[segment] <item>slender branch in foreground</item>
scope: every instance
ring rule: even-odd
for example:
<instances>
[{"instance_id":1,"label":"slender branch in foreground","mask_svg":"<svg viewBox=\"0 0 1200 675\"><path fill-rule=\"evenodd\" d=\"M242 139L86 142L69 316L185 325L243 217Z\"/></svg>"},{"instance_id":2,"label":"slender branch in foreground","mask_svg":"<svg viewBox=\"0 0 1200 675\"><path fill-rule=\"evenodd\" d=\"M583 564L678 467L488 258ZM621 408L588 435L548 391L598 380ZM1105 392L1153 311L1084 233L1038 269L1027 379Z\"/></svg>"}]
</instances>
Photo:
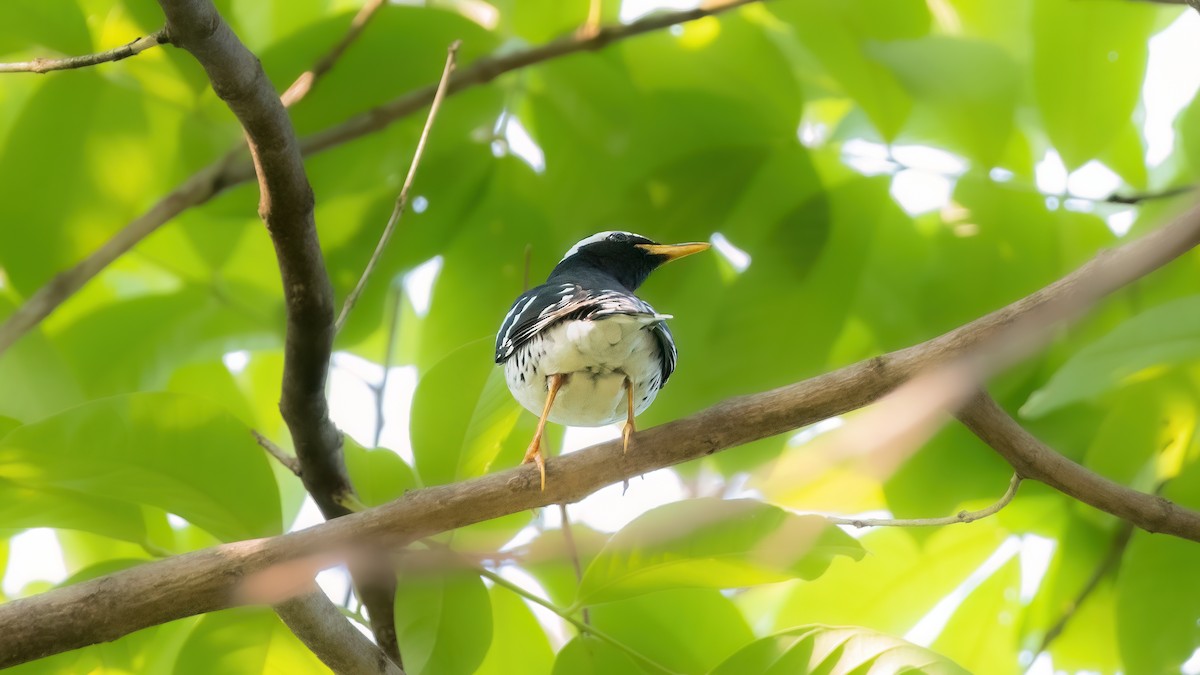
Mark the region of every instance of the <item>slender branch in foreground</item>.
<instances>
[{"instance_id":1,"label":"slender branch in foreground","mask_svg":"<svg viewBox=\"0 0 1200 675\"><path fill-rule=\"evenodd\" d=\"M457 53L462 41L455 41L448 47L446 62L422 132L418 140L409 169L384 230L357 284L346 298L334 326L335 333L342 329L349 314L359 298L397 226L407 204L409 193L434 121L446 92L449 79L455 69Z\"/></svg>"},{"instance_id":2,"label":"slender branch in foreground","mask_svg":"<svg viewBox=\"0 0 1200 675\"><path fill-rule=\"evenodd\" d=\"M102 52L77 56L57 58L37 58L27 62L0 63L0 73L24 72L42 74L52 71L75 69L116 61L135 56L151 48L169 42L165 28L149 35L138 38L124 45Z\"/></svg>"},{"instance_id":3,"label":"slender branch in foreground","mask_svg":"<svg viewBox=\"0 0 1200 675\"><path fill-rule=\"evenodd\" d=\"M263 435L256 430L251 431L257 443L281 464L292 473L298 477L301 473L301 467L297 458L284 450L268 438Z\"/></svg>"},{"instance_id":4,"label":"slender branch in foreground","mask_svg":"<svg viewBox=\"0 0 1200 675\"><path fill-rule=\"evenodd\" d=\"M385 4L384 0L367 0L352 20L349 29L335 45L325 55L321 57L311 69L301 74L280 97L284 107L290 107L306 96L320 79L331 69L346 50L361 34L371 20Z\"/></svg>"},{"instance_id":5,"label":"slender branch in foreground","mask_svg":"<svg viewBox=\"0 0 1200 675\"><path fill-rule=\"evenodd\" d=\"M253 165L243 159L243 150L239 148L199 171L116 234L98 250L36 291L0 327L0 355L106 267L164 224L190 207L205 203L226 189L250 180L255 176ZM597 50L609 44L652 31L718 14L760 0L726 0L712 3L704 8L659 14L628 24L605 26L588 38L563 38L538 47L481 58L452 76L446 97L475 86L486 84L502 74L582 51ZM432 85L402 95L390 102L301 140L299 149L306 157L381 130L431 103L437 88Z\"/></svg>"},{"instance_id":6,"label":"slender branch in foreground","mask_svg":"<svg viewBox=\"0 0 1200 675\"><path fill-rule=\"evenodd\" d=\"M849 518L833 516L823 516L831 523L843 525L850 525L857 528L872 527L909 527L942 526L963 523L969 523L993 515L1009 504L1015 496L1022 479L1019 475L1014 474L1004 495L996 502L982 509L974 511L963 510L953 516L915 519L883 519Z\"/></svg>"},{"instance_id":7,"label":"slender branch in foreground","mask_svg":"<svg viewBox=\"0 0 1200 675\"><path fill-rule=\"evenodd\" d=\"M318 590L280 603L273 608L290 630L334 672L340 675L404 675L403 671L376 645L352 625L342 613L323 592ZM340 645L332 650L329 645Z\"/></svg>"},{"instance_id":8,"label":"slender branch in foreground","mask_svg":"<svg viewBox=\"0 0 1200 675\"><path fill-rule=\"evenodd\" d=\"M1046 288L941 336L922 343L770 391L734 398L685 418L639 432L638 452L623 453L619 439L549 460L545 468L552 478L541 491L536 467L524 466L457 483L411 491L393 502L282 536L227 544L169 558L0 605L0 668L118 637L146 627L247 602L242 592L253 580L282 565L307 564L312 575L365 545L388 549L452 529L551 504L576 502L607 485L820 421L868 405L932 365L964 357L1028 313L1077 291L1079 286L1096 287L1098 277L1117 271L1126 282L1155 270L1200 240L1200 210L1194 209L1161 230L1104 253ZM1141 528L1200 542L1200 512L1181 507L1159 496L1142 493L1110 481L1052 451L1026 431L983 395L973 398L959 414L961 420L1008 461L1022 478L1040 481Z\"/></svg>"}]
</instances>

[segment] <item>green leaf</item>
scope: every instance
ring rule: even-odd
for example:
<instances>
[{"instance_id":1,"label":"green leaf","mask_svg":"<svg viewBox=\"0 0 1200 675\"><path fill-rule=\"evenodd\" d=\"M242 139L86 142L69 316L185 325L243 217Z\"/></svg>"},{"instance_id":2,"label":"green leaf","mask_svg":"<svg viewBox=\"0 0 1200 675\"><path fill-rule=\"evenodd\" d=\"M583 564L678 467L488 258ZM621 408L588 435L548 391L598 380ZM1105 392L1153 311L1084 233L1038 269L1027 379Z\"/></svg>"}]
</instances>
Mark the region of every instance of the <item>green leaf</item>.
<instances>
[{"instance_id":1,"label":"green leaf","mask_svg":"<svg viewBox=\"0 0 1200 675\"><path fill-rule=\"evenodd\" d=\"M80 376L86 390L95 397L138 390L163 388L178 367L198 361L218 358L226 352L241 348L264 348L276 346L280 341L276 329L246 306L266 304L271 301L249 297L249 293L241 292L236 299L225 297L213 288L187 287L175 293L145 296L104 305L80 318L58 336L57 342Z\"/></svg>"},{"instance_id":2,"label":"green leaf","mask_svg":"<svg viewBox=\"0 0 1200 675\"><path fill-rule=\"evenodd\" d=\"M247 428L219 407L203 399L168 393L141 393L95 401L12 431L0 443L0 478L35 491L77 493L87 500L152 506L183 517L226 541L276 535L281 529L278 492L264 452L255 444Z\"/></svg>"},{"instance_id":3,"label":"green leaf","mask_svg":"<svg viewBox=\"0 0 1200 675\"><path fill-rule=\"evenodd\" d=\"M70 489L60 489L49 486L30 486L21 481L0 479L0 520L6 528L23 528L46 527L87 531L134 543L148 542L146 525L142 511L138 506L120 500L94 496Z\"/></svg>"},{"instance_id":4,"label":"green leaf","mask_svg":"<svg viewBox=\"0 0 1200 675\"><path fill-rule=\"evenodd\" d=\"M1117 646L1115 594L1115 569L1109 560L1117 533L1112 522L1099 526L1090 519L1076 516L1067 520L1066 525L1055 532L1057 544L1045 575L1036 593L1026 609L1022 632L1039 640L1064 616L1070 616L1059 636L1052 641L1050 651L1056 667L1072 672L1084 670L1099 672L1114 672L1123 669ZM1102 566L1111 567L1110 572L1096 584L1081 604L1076 601L1082 590ZM1066 512L1077 512L1084 507L1076 506Z\"/></svg>"},{"instance_id":5,"label":"green leaf","mask_svg":"<svg viewBox=\"0 0 1200 675\"><path fill-rule=\"evenodd\" d=\"M20 383L20 386L0 387L0 415L24 422L31 422L82 402L84 398L73 372L68 368L61 355L45 337L40 329L33 329L0 356L0 382ZM0 296L0 318L7 318L14 308L5 297Z\"/></svg>"},{"instance_id":6,"label":"green leaf","mask_svg":"<svg viewBox=\"0 0 1200 675\"><path fill-rule=\"evenodd\" d=\"M902 634L908 631L944 597L953 590L987 559L1002 542L1006 534L988 521L980 521L967 526L941 528L919 546L911 534L899 528L881 528L865 535L861 541L871 554L853 565L847 560L836 560L828 572L818 580L798 584L784 599L775 619L777 630L824 620L839 624L857 625L890 633Z\"/></svg>"},{"instance_id":7,"label":"green leaf","mask_svg":"<svg viewBox=\"0 0 1200 675\"><path fill-rule=\"evenodd\" d=\"M469 447L480 453L496 449L477 434L468 440L468 431L490 376L497 368L494 362L492 339L484 338L469 342L451 353L423 374L414 393L410 430L416 469L424 485L448 484L461 477L460 470L466 467L484 469L491 460L481 456L469 457L463 455ZM488 392L486 407L503 406L493 387ZM511 406L517 405L509 396Z\"/></svg>"},{"instance_id":8,"label":"green leaf","mask_svg":"<svg viewBox=\"0 0 1200 675\"><path fill-rule=\"evenodd\" d=\"M264 609L238 608L206 614L196 625L179 652L173 672L178 675L200 675L219 672L234 675L253 675L261 673L329 673L329 669L289 630L272 611Z\"/></svg>"},{"instance_id":9,"label":"green leaf","mask_svg":"<svg viewBox=\"0 0 1200 675\"><path fill-rule=\"evenodd\" d=\"M578 605L587 605L669 588L693 587L730 588L774 582L798 577L811 580L822 574L836 555L859 559L864 555L861 545L820 516L796 516L779 508L752 500L693 499L668 504L644 513L612 537L609 543L586 569L579 590Z\"/></svg>"},{"instance_id":10,"label":"green leaf","mask_svg":"<svg viewBox=\"0 0 1200 675\"><path fill-rule=\"evenodd\" d=\"M898 638L861 628L808 625L794 628L756 641L735 654L708 675L741 675L747 673L766 675L806 675L810 673L825 675L889 675L895 673L920 673L924 675L968 675L967 671L946 657Z\"/></svg>"},{"instance_id":11,"label":"green leaf","mask_svg":"<svg viewBox=\"0 0 1200 675\"><path fill-rule=\"evenodd\" d=\"M755 637L735 605L718 590L705 588L688 588L662 591L602 604L591 608L590 614L595 626L626 647L673 672L684 673L702 673L708 671ZM639 666L651 673L662 671L642 666L642 661L635 659Z\"/></svg>"},{"instance_id":12,"label":"green leaf","mask_svg":"<svg viewBox=\"0 0 1200 675\"><path fill-rule=\"evenodd\" d=\"M1016 64L1001 48L982 42L931 35L919 40L870 44L867 51L893 71L907 91L919 102L929 106L934 123L929 129L929 135L919 134L918 140L928 139L959 148L984 168L998 165L1006 149L1013 126L1019 87L1019 72Z\"/></svg>"},{"instance_id":13,"label":"green leaf","mask_svg":"<svg viewBox=\"0 0 1200 675\"><path fill-rule=\"evenodd\" d=\"M86 17L75 0L11 0L5 3L5 20L0 26L0 54L29 49L33 46L43 46L61 54L73 55L87 53L93 50ZM43 53L38 56L51 56Z\"/></svg>"},{"instance_id":14,"label":"green leaf","mask_svg":"<svg viewBox=\"0 0 1200 675\"><path fill-rule=\"evenodd\" d=\"M469 570L443 569L403 573L399 577L395 599L395 623L400 650L404 657L406 671L417 675L452 675L473 673L483 660L492 641L493 631L491 601L481 578Z\"/></svg>"},{"instance_id":15,"label":"green leaf","mask_svg":"<svg viewBox=\"0 0 1200 675\"><path fill-rule=\"evenodd\" d=\"M1033 84L1036 102L1047 133L1068 168L1073 170L1099 155L1113 143L1134 112L1142 85L1147 61L1149 39L1156 17L1154 12L1135 4L1119 2L1075 2L1071 0L1037 0L1033 12ZM1103 101L1103 105L1090 105L1096 101Z\"/></svg>"},{"instance_id":16,"label":"green leaf","mask_svg":"<svg viewBox=\"0 0 1200 675\"><path fill-rule=\"evenodd\" d=\"M639 667L631 656L617 647L586 634L582 634L575 637L562 648L555 657L552 675L642 675L648 671Z\"/></svg>"},{"instance_id":17,"label":"green leaf","mask_svg":"<svg viewBox=\"0 0 1200 675\"><path fill-rule=\"evenodd\" d=\"M1019 645L1017 628L1019 608L1020 572L1018 559L1014 556L967 596L952 616L931 648L969 669L971 673L995 675L1015 675L1022 672L1016 657Z\"/></svg>"},{"instance_id":18,"label":"green leaf","mask_svg":"<svg viewBox=\"0 0 1200 675\"><path fill-rule=\"evenodd\" d=\"M924 3L907 0L900 2L879 2L875 0L858 0L851 2L836 0L809 0L773 4L768 9L791 26L803 47L811 53L848 96L858 103L885 141L894 139L911 111L912 101L892 73L885 66L866 54L866 45L875 40L889 40L918 37L928 30L928 10Z\"/></svg>"},{"instance_id":19,"label":"green leaf","mask_svg":"<svg viewBox=\"0 0 1200 675\"><path fill-rule=\"evenodd\" d=\"M475 672L476 675L510 675L517 672L526 675L547 675L555 666L555 657L544 630L530 609L519 596L505 588L493 585L488 591L491 603L493 632L491 645L483 661Z\"/></svg>"},{"instance_id":20,"label":"green leaf","mask_svg":"<svg viewBox=\"0 0 1200 675\"><path fill-rule=\"evenodd\" d=\"M417 488L416 478L411 468L394 452L385 448L367 449L345 434L343 447L345 463L353 486L362 502L368 506L376 506L400 497L408 490Z\"/></svg>"},{"instance_id":21,"label":"green leaf","mask_svg":"<svg viewBox=\"0 0 1200 675\"><path fill-rule=\"evenodd\" d=\"M1171 301L1145 311L1126 320L1106 335L1081 349L1050 377L1048 383L1031 395L1020 411L1024 417L1035 418L1074 402L1095 400L1104 394L1127 383L1152 379L1165 368L1194 360L1200 352L1200 296L1194 295Z\"/></svg>"},{"instance_id":22,"label":"green leaf","mask_svg":"<svg viewBox=\"0 0 1200 675\"><path fill-rule=\"evenodd\" d=\"M1157 536L1138 531L1134 534L1123 560L1117 583L1117 603L1116 608L1118 644L1127 672L1152 673L1177 672L1200 643L1200 628L1196 620L1196 607L1200 605L1200 580L1181 571L1197 569L1200 564L1200 552L1193 543L1170 537Z\"/></svg>"}]
</instances>

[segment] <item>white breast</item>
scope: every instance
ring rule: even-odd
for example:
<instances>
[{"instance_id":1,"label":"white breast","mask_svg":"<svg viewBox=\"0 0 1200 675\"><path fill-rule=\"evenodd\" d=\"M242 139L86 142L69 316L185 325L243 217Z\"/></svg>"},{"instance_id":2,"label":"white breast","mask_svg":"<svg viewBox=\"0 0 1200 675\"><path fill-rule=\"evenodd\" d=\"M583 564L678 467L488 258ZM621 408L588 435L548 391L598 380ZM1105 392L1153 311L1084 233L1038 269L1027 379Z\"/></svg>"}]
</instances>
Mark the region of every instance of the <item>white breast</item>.
<instances>
[{"instance_id":1,"label":"white breast","mask_svg":"<svg viewBox=\"0 0 1200 675\"><path fill-rule=\"evenodd\" d=\"M553 374L563 374L567 377L559 391L548 418L555 423L576 426L600 426L626 419L627 403L624 382L627 376L633 384L635 414L639 414L652 403L661 384L661 350L656 337L646 328L654 322L643 317L617 315L598 320L570 320L561 322L544 331L517 350L504 364L507 385L516 399L529 411L540 417L547 397L547 379Z\"/></svg>"}]
</instances>

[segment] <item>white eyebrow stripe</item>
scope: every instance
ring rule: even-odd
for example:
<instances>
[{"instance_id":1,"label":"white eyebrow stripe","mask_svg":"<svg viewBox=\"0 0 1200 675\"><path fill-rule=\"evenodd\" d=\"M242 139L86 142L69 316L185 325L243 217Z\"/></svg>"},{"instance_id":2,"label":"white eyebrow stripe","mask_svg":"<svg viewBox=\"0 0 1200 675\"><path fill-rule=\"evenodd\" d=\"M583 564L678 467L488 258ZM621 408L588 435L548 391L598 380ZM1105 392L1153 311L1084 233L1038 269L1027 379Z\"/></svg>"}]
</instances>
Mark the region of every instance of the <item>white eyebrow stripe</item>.
<instances>
[{"instance_id":1,"label":"white eyebrow stripe","mask_svg":"<svg viewBox=\"0 0 1200 675\"><path fill-rule=\"evenodd\" d=\"M568 250L560 262L568 258L577 253L579 249L590 244L602 241L610 235L618 233L622 233L630 236L648 240L648 238L631 232L614 230L612 231L606 231L595 234L579 241Z\"/></svg>"}]
</instances>

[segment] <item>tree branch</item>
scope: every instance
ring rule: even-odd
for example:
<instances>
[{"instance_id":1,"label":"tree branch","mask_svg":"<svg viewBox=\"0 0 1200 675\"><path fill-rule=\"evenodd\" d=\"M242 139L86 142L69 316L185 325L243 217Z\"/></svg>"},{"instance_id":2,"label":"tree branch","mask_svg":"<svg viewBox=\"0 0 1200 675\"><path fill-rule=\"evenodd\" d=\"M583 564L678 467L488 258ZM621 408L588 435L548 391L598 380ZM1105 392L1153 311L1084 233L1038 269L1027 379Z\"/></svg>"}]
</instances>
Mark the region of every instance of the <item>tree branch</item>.
<instances>
[{"instance_id":1,"label":"tree branch","mask_svg":"<svg viewBox=\"0 0 1200 675\"><path fill-rule=\"evenodd\" d=\"M151 34L138 38L124 45L102 52L92 54L59 58L37 58L27 62L0 63L0 73L25 72L41 74L52 71L83 68L103 63L113 62L137 55L146 50L169 41L165 28Z\"/></svg>"},{"instance_id":2,"label":"tree branch","mask_svg":"<svg viewBox=\"0 0 1200 675\"><path fill-rule=\"evenodd\" d=\"M547 461L547 470L553 478L542 492L536 467L524 466L459 483L411 491L388 504L279 537L227 544L150 563L101 578L0 605L0 668L114 638L138 629L249 601L242 591L257 578L282 564L307 565L309 574L349 556L355 546L396 547L427 536L520 511L579 500L609 484L803 426L868 405L929 366L962 358L1027 315L1063 302L1086 287L1095 292L1099 275L1105 284L1126 283L1156 269L1200 241L1200 210L1194 209L1165 228L1100 255L1068 275L1029 296L932 340L778 389L729 400L688 417L640 432L637 451L624 454L619 439ZM1022 478L1036 479L1147 529L1200 542L1200 514L1158 497L1119 486L1058 455L1028 434L986 397L978 397L959 414L963 422L1001 453Z\"/></svg>"},{"instance_id":3,"label":"tree branch","mask_svg":"<svg viewBox=\"0 0 1200 675\"><path fill-rule=\"evenodd\" d=\"M1163 533L1200 542L1200 513L1182 507L1161 496L1139 492L1099 475L1059 454L1036 438L1009 416L995 401L985 394L979 394L958 413L959 419L977 436L994 449L1013 466L1021 477L1040 481L1082 502L1127 521L1148 532Z\"/></svg>"},{"instance_id":4,"label":"tree branch","mask_svg":"<svg viewBox=\"0 0 1200 675\"><path fill-rule=\"evenodd\" d=\"M226 189L254 178L254 170L239 148L199 171L119 232L102 247L37 291L0 326L0 355L48 316L60 305L106 267L158 228L188 208L205 203ZM563 38L539 47L484 58L461 70L450 81L446 96L489 82L502 74L578 52L599 49L611 43L676 24L716 15L733 8L761 0L721 0L703 8L654 15L630 24L619 24L599 29L594 36ZM386 104L302 140L299 148L304 155L314 154L378 131L430 104L436 92L436 86L432 85L403 95Z\"/></svg>"},{"instance_id":5,"label":"tree branch","mask_svg":"<svg viewBox=\"0 0 1200 675\"><path fill-rule=\"evenodd\" d=\"M191 53L206 71L215 92L225 102L243 126L260 186L259 212L271 236L281 274L287 312L283 378L280 410L291 434L300 470L298 475L327 519L350 513L342 504L355 499L342 454L342 434L330 420L325 388L333 339L333 290L326 271L314 220L314 200L290 118L256 57L239 41L210 0L160 0L172 42ZM394 576L387 568L365 561L352 572L382 650L399 662L393 622ZM321 650L318 654L347 648L345 644Z\"/></svg>"}]
</instances>

